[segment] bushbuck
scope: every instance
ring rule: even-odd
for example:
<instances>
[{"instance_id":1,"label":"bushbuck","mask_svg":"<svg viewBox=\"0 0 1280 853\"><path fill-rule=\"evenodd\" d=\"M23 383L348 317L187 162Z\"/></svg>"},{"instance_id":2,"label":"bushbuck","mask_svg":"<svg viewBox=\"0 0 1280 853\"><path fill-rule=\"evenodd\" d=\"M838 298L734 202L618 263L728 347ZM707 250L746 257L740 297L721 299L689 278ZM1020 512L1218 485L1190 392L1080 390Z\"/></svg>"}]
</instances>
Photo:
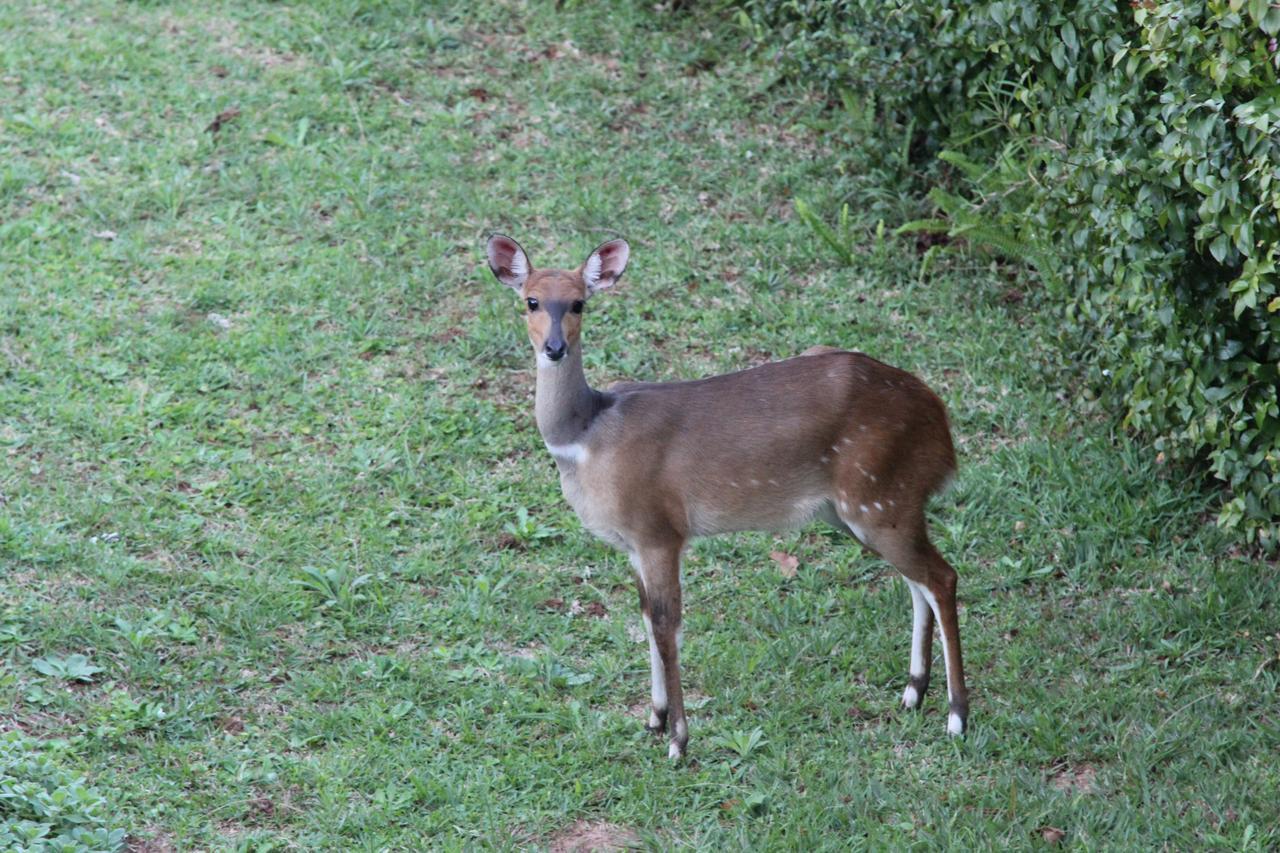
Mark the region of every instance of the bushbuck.
<instances>
[{"instance_id":1,"label":"bushbuck","mask_svg":"<svg viewBox=\"0 0 1280 853\"><path fill-rule=\"evenodd\" d=\"M681 555L690 538L744 530L781 530L821 519L852 535L899 570L910 590L914 615L908 682L901 701L907 708L919 707L929 681L934 621L940 626L949 695L948 733L964 734L968 709L956 604L957 573L928 539L924 507L957 470L945 405L919 378L863 354L819 345L794 358L695 381L617 383L602 391L591 388L584 377L581 334L584 307L591 296L617 284L628 263L630 248L621 238L600 244L577 269L534 269L521 245L505 235L493 235L487 243L488 264L497 279L520 294L537 365L535 411L537 426L559 470L563 493L587 529L630 556L650 651L652 704L646 728L670 734L669 757L678 759L687 750L688 732L678 663L682 622Z\"/></svg>"}]
</instances>

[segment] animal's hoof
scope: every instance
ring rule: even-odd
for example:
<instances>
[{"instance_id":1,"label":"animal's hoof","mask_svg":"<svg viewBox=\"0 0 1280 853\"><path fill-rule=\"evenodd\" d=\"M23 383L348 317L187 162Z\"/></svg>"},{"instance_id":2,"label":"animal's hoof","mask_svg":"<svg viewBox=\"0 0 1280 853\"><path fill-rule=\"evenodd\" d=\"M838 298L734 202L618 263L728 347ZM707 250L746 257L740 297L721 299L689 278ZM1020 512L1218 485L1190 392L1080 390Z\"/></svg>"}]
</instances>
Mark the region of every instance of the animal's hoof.
<instances>
[{"instance_id":1,"label":"animal's hoof","mask_svg":"<svg viewBox=\"0 0 1280 853\"><path fill-rule=\"evenodd\" d=\"M902 698L902 705L908 709L919 708L926 693L928 685L928 675L910 675L908 684L904 691Z\"/></svg>"},{"instance_id":2,"label":"animal's hoof","mask_svg":"<svg viewBox=\"0 0 1280 853\"><path fill-rule=\"evenodd\" d=\"M645 727L647 731L656 734L665 733L667 726L667 712L665 709L660 711L652 708L649 717Z\"/></svg>"},{"instance_id":3,"label":"animal's hoof","mask_svg":"<svg viewBox=\"0 0 1280 853\"><path fill-rule=\"evenodd\" d=\"M672 761L677 761L683 757L685 753L685 747L676 741L672 740L669 745L668 758Z\"/></svg>"},{"instance_id":4,"label":"animal's hoof","mask_svg":"<svg viewBox=\"0 0 1280 853\"><path fill-rule=\"evenodd\" d=\"M951 711L948 716L947 731L950 736L961 737L965 734L966 726L966 718L954 711Z\"/></svg>"}]
</instances>

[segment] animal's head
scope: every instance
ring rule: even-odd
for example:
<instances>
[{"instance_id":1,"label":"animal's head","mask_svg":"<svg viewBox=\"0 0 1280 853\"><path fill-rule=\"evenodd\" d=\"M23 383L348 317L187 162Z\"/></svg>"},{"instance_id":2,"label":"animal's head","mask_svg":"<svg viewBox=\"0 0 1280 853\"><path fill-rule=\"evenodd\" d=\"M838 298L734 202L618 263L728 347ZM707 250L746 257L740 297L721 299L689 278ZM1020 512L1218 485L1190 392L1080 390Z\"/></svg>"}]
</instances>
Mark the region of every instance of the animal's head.
<instances>
[{"instance_id":1,"label":"animal's head","mask_svg":"<svg viewBox=\"0 0 1280 853\"><path fill-rule=\"evenodd\" d=\"M540 366L558 363L578 346L583 308L590 296L615 284L622 275L629 259L629 247L624 239L610 240L597 247L576 270L550 269L534 270L525 252L515 240L497 233L488 240L487 253L490 269L498 280L517 291L525 304L528 333Z\"/></svg>"}]
</instances>

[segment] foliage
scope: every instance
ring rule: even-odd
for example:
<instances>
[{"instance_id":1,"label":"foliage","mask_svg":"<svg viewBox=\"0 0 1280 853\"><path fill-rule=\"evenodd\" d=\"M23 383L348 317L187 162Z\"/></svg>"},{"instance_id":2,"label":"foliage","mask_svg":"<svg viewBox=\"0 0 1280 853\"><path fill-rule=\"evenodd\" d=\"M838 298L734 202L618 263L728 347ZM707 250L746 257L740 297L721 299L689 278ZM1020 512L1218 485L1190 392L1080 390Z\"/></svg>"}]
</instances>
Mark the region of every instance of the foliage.
<instances>
[{"instance_id":1,"label":"foliage","mask_svg":"<svg viewBox=\"0 0 1280 853\"><path fill-rule=\"evenodd\" d=\"M123 847L124 830L108 828L108 802L81 778L55 763L48 747L15 731L0 734L0 849L35 853L116 851Z\"/></svg>"},{"instance_id":2,"label":"foliage","mask_svg":"<svg viewBox=\"0 0 1280 853\"><path fill-rule=\"evenodd\" d=\"M790 68L833 91L852 90L877 100L882 120L919 126L934 150L941 146L952 184L929 193L942 216L910 222L902 230L943 230L1034 265L1064 308L1063 345L1078 352L1080 371L1126 413L1125 425L1154 437L1157 450L1174 460L1203 460L1228 489L1219 522L1268 548L1276 548L1280 519L1280 257L1280 90L1275 36L1280 27L1280 8L1263 1L1193 2L956 3L789 0L747 0L745 17L761 40L778 46Z\"/></svg>"},{"instance_id":3,"label":"foliage","mask_svg":"<svg viewBox=\"0 0 1280 853\"><path fill-rule=\"evenodd\" d=\"M36 659L32 661L32 668L44 675L57 679L85 683L91 682L96 674L102 671L101 667L93 666L85 655L76 653L65 657L51 656Z\"/></svg>"}]
</instances>

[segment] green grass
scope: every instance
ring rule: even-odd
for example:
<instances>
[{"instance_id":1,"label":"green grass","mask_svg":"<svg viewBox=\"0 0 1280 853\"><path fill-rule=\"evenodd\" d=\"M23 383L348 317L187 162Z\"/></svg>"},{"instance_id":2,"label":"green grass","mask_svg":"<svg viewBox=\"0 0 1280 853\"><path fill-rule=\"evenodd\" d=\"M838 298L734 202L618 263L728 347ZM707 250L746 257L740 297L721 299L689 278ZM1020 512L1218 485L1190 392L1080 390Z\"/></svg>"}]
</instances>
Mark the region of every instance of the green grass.
<instances>
[{"instance_id":1,"label":"green grass","mask_svg":"<svg viewBox=\"0 0 1280 853\"><path fill-rule=\"evenodd\" d=\"M819 104L741 52L737 34L636 4L472 3L122 4L91 1L0 10L0 548L0 722L46 742L63 767L87 776L140 849L369 849L548 845L604 821L655 847L1038 846L1051 826L1079 847L1276 847L1279 797L1280 576L1234 553L1210 526L1194 484L1121 435L1066 380L1040 342L1053 317L1015 272L963 254L938 259L923 276L915 243L884 234L917 215L903 165L831 130ZM571 265L614 233L632 241L632 264L621 287L591 302L585 323L592 380L689 378L794 354L816 342L856 348L919 373L949 402L962 463L959 484L936 504L934 535L959 571L972 712L967 740L947 739L940 676L919 715L898 710L910 641L910 597L888 567L824 529L699 541L686 560L685 686L691 708L691 759L675 767L642 728L648 664L627 563L583 531L565 503L532 419L533 365L516 301L483 267L483 238L498 229L521 239L536 265ZM845 265L793 212L796 196L829 213L850 201L854 262ZM776 548L800 557L799 573L785 580L768 556Z\"/></svg>"}]
</instances>

